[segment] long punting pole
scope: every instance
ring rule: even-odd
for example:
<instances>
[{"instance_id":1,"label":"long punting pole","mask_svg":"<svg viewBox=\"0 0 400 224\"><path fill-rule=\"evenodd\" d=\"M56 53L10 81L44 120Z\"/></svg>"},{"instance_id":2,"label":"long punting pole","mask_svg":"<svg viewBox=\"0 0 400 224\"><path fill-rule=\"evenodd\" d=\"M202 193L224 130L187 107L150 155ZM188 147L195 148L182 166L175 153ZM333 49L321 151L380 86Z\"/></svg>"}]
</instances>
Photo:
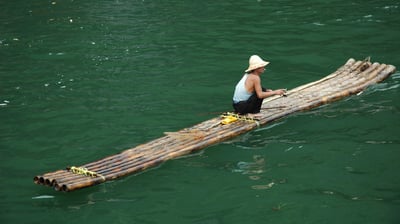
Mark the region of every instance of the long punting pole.
<instances>
[{"instance_id":1,"label":"long punting pole","mask_svg":"<svg viewBox=\"0 0 400 224\"><path fill-rule=\"evenodd\" d=\"M52 187L59 191L71 191L95 185L115 179L153 167L168 160L182 156L234 137L252 130L260 126L299 111L308 110L330 102L338 100L353 94L359 93L370 85L380 82L395 72L396 68L391 65L372 63L368 60L360 61L349 59L346 63L333 73L317 81L287 91L286 97L276 96L265 99L262 106L260 120L239 120L225 125L221 124L221 118L217 117L203 122L192 127L175 132L166 132L164 136L136 147L91 163L85 164L79 167L69 167L65 169L47 173L33 177L35 183Z\"/></svg>"}]
</instances>

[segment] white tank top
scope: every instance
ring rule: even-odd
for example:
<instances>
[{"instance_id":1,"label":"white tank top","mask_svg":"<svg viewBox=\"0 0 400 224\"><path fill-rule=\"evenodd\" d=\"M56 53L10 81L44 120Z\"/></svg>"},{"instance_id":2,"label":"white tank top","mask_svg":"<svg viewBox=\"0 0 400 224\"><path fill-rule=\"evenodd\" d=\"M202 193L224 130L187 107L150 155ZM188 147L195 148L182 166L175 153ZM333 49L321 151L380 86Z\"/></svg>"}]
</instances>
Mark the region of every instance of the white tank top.
<instances>
[{"instance_id":1,"label":"white tank top","mask_svg":"<svg viewBox=\"0 0 400 224\"><path fill-rule=\"evenodd\" d=\"M237 84L235 88L234 94L233 97L233 102L236 103L241 102L239 101L244 101L248 100L253 93L250 93L246 90L245 85L245 81L247 80L248 74L245 74L242 78Z\"/></svg>"}]
</instances>

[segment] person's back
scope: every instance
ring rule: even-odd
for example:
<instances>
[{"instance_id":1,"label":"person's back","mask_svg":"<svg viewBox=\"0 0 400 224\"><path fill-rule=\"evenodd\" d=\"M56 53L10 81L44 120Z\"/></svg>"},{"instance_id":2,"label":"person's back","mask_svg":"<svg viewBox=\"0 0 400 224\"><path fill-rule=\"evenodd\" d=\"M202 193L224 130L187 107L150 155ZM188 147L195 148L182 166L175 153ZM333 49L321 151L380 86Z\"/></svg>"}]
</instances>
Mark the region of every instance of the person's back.
<instances>
[{"instance_id":1,"label":"person's back","mask_svg":"<svg viewBox=\"0 0 400 224\"><path fill-rule=\"evenodd\" d=\"M250 98L253 93L253 92L248 91L246 87L246 82L248 78L249 75L246 72L242 78L236 85L233 97L233 102L236 103L240 102L241 101L245 101Z\"/></svg>"}]
</instances>

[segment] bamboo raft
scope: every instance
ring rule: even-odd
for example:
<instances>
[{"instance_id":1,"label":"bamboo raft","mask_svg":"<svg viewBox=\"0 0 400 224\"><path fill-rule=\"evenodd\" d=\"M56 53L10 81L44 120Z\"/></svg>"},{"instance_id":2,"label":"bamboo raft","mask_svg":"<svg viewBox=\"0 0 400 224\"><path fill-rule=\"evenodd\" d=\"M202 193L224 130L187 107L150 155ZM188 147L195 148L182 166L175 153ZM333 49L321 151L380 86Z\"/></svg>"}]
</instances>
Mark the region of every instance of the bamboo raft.
<instances>
[{"instance_id":1,"label":"bamboo raft","mask_svg":"<svg viewBox=\"0 0 400 224\"><path fill-rule=\"evenodd\" d=\"M236 121L226 124L220 123L227 117L217 117L176 132L166 132L164 136L149 142L121 152L117 154L77 167L68 167L64 169L39 175L34 177L34 183L52 187L58 191L71 191L99 184L153 167L168 160L185 155L253 130L260 126L286 116L295 112L307 110L360 92L369 86L382 81L395 72L396 68L392 65L373 63L368 60L360 61L349 59L346 63L333 73L317 81L287 91L286 96L276 96L264 99L260 118L256 120L237 116Z\"/></svg>"}]
</instances>

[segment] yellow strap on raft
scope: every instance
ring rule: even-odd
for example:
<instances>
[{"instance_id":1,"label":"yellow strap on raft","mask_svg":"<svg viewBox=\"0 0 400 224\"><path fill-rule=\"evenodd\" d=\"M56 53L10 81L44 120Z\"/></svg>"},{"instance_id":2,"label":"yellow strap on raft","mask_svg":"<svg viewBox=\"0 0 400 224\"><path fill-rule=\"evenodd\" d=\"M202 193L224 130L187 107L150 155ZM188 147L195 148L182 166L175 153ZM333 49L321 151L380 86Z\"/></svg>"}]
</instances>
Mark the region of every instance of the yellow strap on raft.
<instances>
[{"instance_id":1,"label":"yellow strap on raft","mask_svg":"<svg viewBox=\"0 0 400 224\"><path fill-rule=\"evenodd\" d=\"M73 166L69 168L69 171L75 174L87 176L92 177L100 177L105 180L105 177L93 171L89 171L87 168L83 167L77 167Z\"/></svg>"},{"instance_id":2,"label":"yellow strap on raft","mask_svg":"<svg viewBox=\"0 0 400 224\"><path fill-rule=\"evenodd\" d=\"M250 122L255 122L259 127L259 123L257 119L246 116L241 115L229 112L227 112L222 115L223 120L220 123L224 125L232 123L238 121L238 120Z\"/></svg>"},{"instance_id":3,"label":"yellow strap on raft","mask_svg":"<svg viewBox=\"0 0 400 224\"><path fill-rule=\"evenodd\" d=\"M225 125L231 123L232 123L238 120L238 118L234 116L229 115L227 116L223 116L223 121L222 119L221 124Z\"/></svg>"}]
</instances>

